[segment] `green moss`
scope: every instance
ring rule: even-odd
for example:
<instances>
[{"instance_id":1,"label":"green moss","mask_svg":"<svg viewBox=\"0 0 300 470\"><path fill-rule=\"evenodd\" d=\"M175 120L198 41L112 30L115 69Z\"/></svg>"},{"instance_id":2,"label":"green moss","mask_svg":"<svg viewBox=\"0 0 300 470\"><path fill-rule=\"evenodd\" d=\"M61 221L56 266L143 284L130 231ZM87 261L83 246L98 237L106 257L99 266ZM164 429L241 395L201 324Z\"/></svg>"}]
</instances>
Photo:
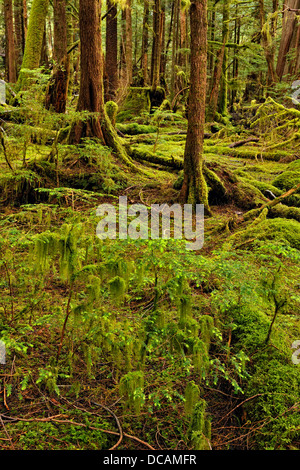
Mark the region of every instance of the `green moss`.
<instances>
[{"instance_id":1,"label":"green moss","mask_svg":"<svg viewBox=\"0 0 300 470\"><path fill-rule=\"evenodd\" d=\"M118 104L113 101L110 101L106 102L105 106L107 114L113 126L114 127L115 127L118 110Z\"/></svg>"},{"instance_id":2,"label":"green moss","mask_svg":"<svg viewBox=\"0 0 300 470\"><path fill-rule=\"evenodd\" d=\"M300 171L294 171L288 170L277 176L272 183L274 186L280 189L287 191L293 188L299 184L300 184ZM298 190L299 194L300 190Z\"/></svg>"},{"instance_id":3,"label":"green moss","mask_svg":"<svg viewBox=\"0 0 300 470\"><path fill-rule=\"evenodd\" d=\"M293 248L300 249L300 224L295 220L290 220L283 218L275 218L273 219L267 219L257 224L255 221L246 229L244 231L235 233L232 239L235 245L241 245L249 242L268 240L283 242L284 244L288 244Z\"/></svg>"},{"instance_id":4,"label":"green moss","mask_svg":"<svg viewBox=\"0 0 300 470\"><path fill-rule=\"evenodd\" d=\"M231 193L230 197L238 206L244 209L249 210L256 207L260 206L262 203L266 202L266 198L263 195L260 190L250 183L243 180L240 180L237 184L232 186Z\"/></svg>"},{"instance_id":5,"label":"green moss","mask_svg":"<svg viewBox=\"0 0 300 470\"><path fill-rule=\"evenodd\" d=\"M299 372L296 365L284 363L276 358L270 359L270 352L261 354L261 360L248 384L246 393L247 397L257 396L256 400L246 404L245 408L249 420L260 421L263 415L266 423L257 436L256 441L260 449L283 449L294 441L299 441L300 415L293 407L299 399Z\"/></svg>"},{"instance_id":6,"label":"green moss","mask_svg":"<svg viewBox=\"0 0 300 470\"><path fill-rule=\"evenodd\" d=\"M44 33L44 26L49 4L49 0L33 0L31 8L30 17L23 60L22 65L17 84L17 91L25 88L27 81L28 71L33 70L39 67L40 57Z\"/></svg>"},{"instance_id":7,"label":"green moss","mask_svg":"<svg viewBox=\"0 0 300 470\"><path fill-rule=\"evenodd\" d=\"M146 125L142 125L135 123L131 123L125 124L119 123L117 126L118 130L120 130L123 134L127 135L148 134L155 133L157 132L157 128L156 126Z\"/></svg>"},{"instance_id":8,"label":"green moss","mask_svg":"<svg viewBox=\"0 0 300 470\"><path fill-rule=\"evenodd\" d=\"M131 87L127 96L124 102L121 107L117 117L117 122L123 122L128 121L134 118L143 114L149 114L151 108L150 91L151 89L147 87Z\"/></svg>"},{"instance_id":9,"label":"green moss","mask_svg":"<svg viewBox=\"0 0 300 470\"><path fill-rule=\"evenodd\" d=\"M275 218L280 217L288 219L292 219L296 220L300 223L300 208L293 207L289 207L283 204L278 204L272 208L269 212L270 216Z\"/></svg>"},{"instance_id":10,"label":"green moss","mask_svg":"<svg viewBox=\"0 0 300 470\"><path fill-rule=\"evenodd\" d=\"M298 159L294 161L289 164L287 168L288 170L300 172L300 159Z\"/></svg>"}]
</instances>

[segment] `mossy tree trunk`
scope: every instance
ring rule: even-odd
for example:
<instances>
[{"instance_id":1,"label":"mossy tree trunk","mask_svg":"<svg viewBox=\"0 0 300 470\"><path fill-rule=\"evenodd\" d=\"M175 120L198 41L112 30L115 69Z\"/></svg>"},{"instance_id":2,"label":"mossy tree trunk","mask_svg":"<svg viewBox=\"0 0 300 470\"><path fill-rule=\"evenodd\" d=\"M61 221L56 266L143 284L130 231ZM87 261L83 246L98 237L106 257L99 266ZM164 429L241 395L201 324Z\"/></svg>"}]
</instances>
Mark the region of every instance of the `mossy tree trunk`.
<instances>
[{"instance_id":1,"label":"mossy tree trunk","mask_svg":"<svg viewBox=\"0 0 300 470\"><path fill-rule=\"evenodd\" d=\"M220 83L220 88L218 110L221 115L225 116L227 112L228 90L228 57L229 55L227 46L226 48L225 46L222 64L222 71ZM230 0L224 0L223 7L223 13L222 40L225 45L228 41L229 37L230 5L231 4Z\"/></svg>"},{"instance_id":2,"label":"mossy tree trunk","mask_svg":"<svg viewBox=\"0 0 300 470\"><path fill-rule=\"evenodd\" d=\"M218 102L220 114L224 114L227 107L227 78L228 56L228 52L226 49L226 43L228 42L229 34L229 12L230 2L226 0L223 0L223 18L222 41L222 45L217 54L211 83L211 87L209 96L208 105L207 117L209 121L213 121L218 108Z\"/></svg>"},{"instance_id":3,"label":"mossy tree trunk","mask_svg":"<svg viewBox=\"0 0 300 470\"><path fill-rule=\"evenodd\" d=\"M207 213L210 213L208 202L208 191L203 172L203 149L204 135L205 113L206 87L207 44L207 0L192 0L190 7L191 55L191 65L190 86L187 136L184 157L184 178L181 193L181 198L184 203L188 203L194 206L197 204L203 204Z\"/></svg>"},{"instance_id":4,"label":"mossy tree trunk","mask_svg":"<svg viewBox=\"0 0 300 470\"><path fill-rule=\"evenodd\" d=\"M89 137L95 137L101 140L104 144L111 148L117 156L131 167L136 168L120 143L118 136L109 119L105 110L104 102L103 83L103 60L101 40L101 0L80 0L79 9L80 46L81 48L80 57L81 77L77 112L88 111L91 115L73 123L70 131L69 140L69 144L77 144L81 142L82 138Z\"/></svg>"},{"instance_id":5,"label":"mossy tree trunk","mask_svg":"<svg viewBox=\"0 0 300 470\"><path fill-rule=\"evenodd\" d=\"M70 70L70 65L69 56L67 53L68 38L66 8L66 0L54 0L53 8L54 12L54 47L53 56L55 63L54 72L49 84L46 97L46 109L52 109L57 113L65 113L67 101Z\"/></svg>"},{"instance_id":6,"label":"mossy tree trunk","mask_svg":"<svg viewBox=\"0 0 300 470\"><path fill-rule=\"evenodd\" d=\"M18 79L17 90L21 90L25 88L28 83L27 81L28 77L26 70L33 70L39 67L44 34L45 22L49 4L49 0L33 0L30 15L27 35L24 53L21 70Z\"/></svg>"}]
</instances>

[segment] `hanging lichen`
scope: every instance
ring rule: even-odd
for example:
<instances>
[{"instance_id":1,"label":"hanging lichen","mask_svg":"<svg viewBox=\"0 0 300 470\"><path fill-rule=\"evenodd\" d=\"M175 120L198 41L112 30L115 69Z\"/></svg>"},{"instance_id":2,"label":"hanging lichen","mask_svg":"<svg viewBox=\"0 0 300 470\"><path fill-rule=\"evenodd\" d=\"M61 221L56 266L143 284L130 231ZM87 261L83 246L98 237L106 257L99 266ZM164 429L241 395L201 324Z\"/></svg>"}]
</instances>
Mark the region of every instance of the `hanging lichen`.
<instances>
[{"instance_id":1,"label":"hanging lichen","mask_svg":"<svg viewBox=\"0 0 300 470\"><path fill-rule=\"evenodd\" d=\"M200 395L200 391L199 386L193 381L191 381L187 383L185 391L185 413L189 416L192 412L196 403L199 401Z\"/></svg>"},{"instance_id":2,"label":"hanging lichen","mask_svg":"<svg viewBox=\"0 0 300 470\"><path fill-rule=\"evenodd\" d=\"M120 381L120 392L124 397L124 401L125 407L135 412L136 413L140 413L141 408L145 401L144 388L144 376L143 372L139 371L134 371L126 374Z\"/></svg>"}]
</instances>

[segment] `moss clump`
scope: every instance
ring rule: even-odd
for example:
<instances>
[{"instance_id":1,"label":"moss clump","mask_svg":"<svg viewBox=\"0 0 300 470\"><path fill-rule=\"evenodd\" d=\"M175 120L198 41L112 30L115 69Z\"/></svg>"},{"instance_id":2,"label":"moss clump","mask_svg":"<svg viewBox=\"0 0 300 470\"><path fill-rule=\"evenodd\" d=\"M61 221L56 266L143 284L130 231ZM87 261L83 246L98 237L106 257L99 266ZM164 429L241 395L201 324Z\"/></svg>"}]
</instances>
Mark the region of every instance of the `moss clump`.
<instances>
[{"instance_id":1,"label":"moss clump","mask_svg":"<svg viewBox=\"0 0 300 470\"><path fill-rule=\"evenodd\" d=\"M300 173L300 159L298 159L294 161L288 165L288 170L294 171L298 171L296 172Z\"/></svg>"},{"instance_id":2,"label":"moss clump","mask_svg":"<svg viewBox=\"0 0 300 470\"><path fill-rule=\"evenodd\" d=\"M293 248L300 249L300 224L295 220L290 220L283 218L276 218L272 219L265 219L256 224L256 220L245 230L239 233L237 231L232 238L235 245L241 245L258 241L269 240L281 242L288 244Z\"/></svg>"},{"instance_id":3,"label":"moss clump","mask_svg":"<svg viewBox=\"0 0 300 470\"><path fill-rule=\"evenodd\" d=\"M273 185L264 181L260 181L249 175L246 171L239 169L234 171L234 174L238 176L244 180L245 182L249 182L253 186L260 190L263 194L266 191L270 191L277 197L279 196L283 193L280 189Z\"/></svg>"},{"instance_id":4,"label":"moss clump","mask_svg":"<svg viewBox=\"0 0 300 470\"><path fill-rule=\"evenodd\" d=\"M256 400L246 404L245 408L248 418L252 421L260 420L263 415L266 423L256 438L256 442L260 449L284 449L292 443L299 440L300 418L299 412L292 408L299 399L299 372L296 366L292 364L282 363L282 359L270 358L270 352L261 354L260 362L256 368L255 373L249 382L246 393L247 397L257 396Z\"/></svg>"},{"instance_id":5,"label":"moss clump","mask_svg":"<svg viewBox=\"0 0 300 470\"><path fill-rule=\"evenodd\" d=\"M113 101L108 101L107 103L106 101L105 107L107 115L109 118L113 126L114 127L115 127L118 110L118 104Z\"/></svg>"},{"instance_id":6,"label":"moss clump","mask_svg":"<svg viewBox=\"0 0 300 470\"><path fill-rule=\"evenodd\" d=\"M158 132L157 131L157 127L149 125L141 125L136 123L132 123L124 124L120 123L117 127L119 131L126 135L148 134L149 134Z\"/></svg>"},{"instance_id":7,"label":"moss clump","mask_svg":"<svg viewBox=\"0 0 300 470\"><path fill-rule=\"evenodd\" d=\"M300 184L300 169L299 171L295 171L287 170L281 174L276 177L272 183L274 186L280 189L287 191L293 188L299 184ZM299 194L300 190L297 191Z\"/></svg>"},{"instance_id":8,"label":"moss clump","mask_svg":"<svg viewBox=\"0 0 300 470\"><path fill-rule=\"evenodd\" d=\"M250 183L243 180L240 180L237 184L233 185L231 189L231 199L241 208L248 210L255 208L266 202L266 199L261 192L261 191L254 186Z\"/></svg>"},{"instance_id":9,"label":"moss clump","mask_svg":"<svg viewBox=\"0 0 300 470\"><path fill-rule=\"evenodd\" d=\"M127 96L118 114L117 118L117 122L125 122L142 115L143 114L149 114L151 107L150 93L151 89L148 87L131 87Z\"/></svg>"},{"instance_id":10,"label":"moss clump","mask_svg":"<svg viewBox=\"0 0 300 470\"><path fill-rule=\"evenodd\" d=\"M269 216L276 218L280 217L288 219L292 219L296 220L300 223L300 208L294 207L289 207L283 204L278 204L272 208L269 212Z\"/></svg>"}]
</instances>

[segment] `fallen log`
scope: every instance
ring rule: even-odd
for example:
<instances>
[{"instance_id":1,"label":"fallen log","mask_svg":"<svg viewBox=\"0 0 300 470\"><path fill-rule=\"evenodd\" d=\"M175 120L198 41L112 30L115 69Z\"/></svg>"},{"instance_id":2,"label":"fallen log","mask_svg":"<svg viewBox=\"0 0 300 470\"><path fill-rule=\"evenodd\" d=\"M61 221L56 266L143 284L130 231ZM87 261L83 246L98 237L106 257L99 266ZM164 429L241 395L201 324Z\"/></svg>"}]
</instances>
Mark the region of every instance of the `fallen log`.
<instances>
[{"instance_id":1,"label":"fallen log","mask_svg":"<svg viewBox=\"0 0 300 470\"><path fill-rule=\"evenodd\" d=\"M259 139L257 138L249 138L244 140L243 140L233 143L229 145L229 148L236 148L244 145L250 142L259 142Z\"/></svg>"}]
</instances>

